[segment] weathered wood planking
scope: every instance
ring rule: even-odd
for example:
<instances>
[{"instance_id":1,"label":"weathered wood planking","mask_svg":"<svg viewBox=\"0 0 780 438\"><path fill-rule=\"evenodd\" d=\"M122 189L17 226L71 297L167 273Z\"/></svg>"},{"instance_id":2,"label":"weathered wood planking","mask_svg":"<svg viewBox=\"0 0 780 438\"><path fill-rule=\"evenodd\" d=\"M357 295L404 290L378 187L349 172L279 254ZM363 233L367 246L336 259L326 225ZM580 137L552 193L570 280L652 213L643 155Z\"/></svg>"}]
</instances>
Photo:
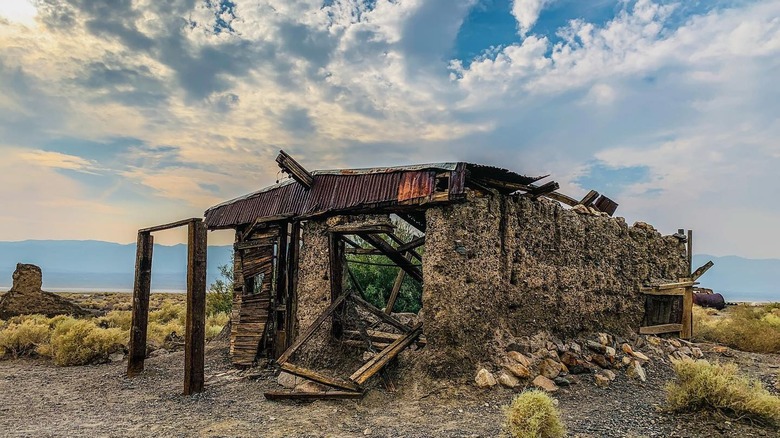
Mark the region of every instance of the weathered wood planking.
<instances>
[{"instance_id":1,"label":"weathered wood planking","mask_svg":"<svg viewBox=\"0 0 780 438\"><path fill-rule=\"evenodd\" d=\"M352 382L345 381L327 376L313 370L298 366L289 362L281 363L281 369L291 374L311 380L332 387L349 391L360 391L360 387Z\"/></svg>"},{"instance_id":2,"label":"weathered wood planking","mask_svg":"<svg viewBox=\"0 0 780 438\"><path fill-rule=\"evenodd\" d=\"M265 398L269 400L300 400L345 399L359 399L363 397L363 392L341 391L313 392L298 392L289 390L287 391L268 391L264 393Z\"/></svg>"},{"instance_id":3,"label":"weathered wood planking","mask_svg":"<svg viewBox=\"0 0 780 438\"><path fill-rule=\"evenodd\" d=\"M293 354L307 341L324 322L345 300L348 294L343 294L336 298L332 303L308 328L303 335L299 336L287 350L277 359L277 363L282 364L288 361Z\"/></svg>"},{"instance_id":4,"label":"weathered wood planking","mask_svg":"<svg viewBox=\"0 0 780 438\"><path fill-rule=\"evenodd\" d=\"M314 180L313 176L295 160L281 149L276 159L276 161L282 170L289 174L289 175L308 190L312 187Z\"/></svg>"},{"instance_id":5,"label":"weathered wood planking","mask_svg":"<svg viewBox=\"0 0 780 438\"><path fill-rule=\"evenodd\" d=\"M395 341L376 355L363 366L350 376L350 380L359 385L363 384L371 377L383 368L387 363L398 355L402 351L412 344L415 340L422 332L422 323L419 323L408 333Z\"/></svg>"},{"instance_id":6,"label":"weathered wood planking","mask_svg":"<svg viewBox=\"0 0 780 438\"><path fill-rule=\"evenodd\" d=\"M410 331L411 327L402 323L397 319L385 313L363 299L355 295L351 295L349 299L361 306L371 313L379 318L383 321L391 325L405 333Z\"/></svg>"},{"instance_id":7,"label":"weathered wood planking","mask_svg":"<svg viewBox=\"0 0 780 438\"><path fill-rule=\"evenodd\" d=\"M695 270L691 275L691 279L695 281L696 280L709 270L714 264L712 261L708 261L708 262Z\"/></svg>"},{"instance_id":8,"label":"weathered wood planking","mask_svg":"<svg viewBox=\"0 0 780 438\"><path fill-rule=\"evenodd\" d=\"M676 332L682 332L682 324L662 324L658 325L643 327L640 328L640 334L650 334L648 335L660 334Z\"/></svg>"},{"instance_id":9,"label":"weathered wood planking","mask_svg":"<svg viewBox=\"0 0 780 438\"><path fill-rule=\"evenodd\" d=\"M377 249L381 251L389 258L414 279L422 283L423 279L422 272L412 263L396 250L388 243L379 237L371 234L359 233L358 235Z\"/></svg>"},{"instance_id":10,"label":"weathered wood planking","mask_svg":"<svg viewBox=\"0 0 780 438\"><path fill-rule=\"evenodd\" d=\"M687 288L683 287L675 287L677 288L657 289L651 289L643 290L642 293L646 295L669 296L680 296L684 295Z\"/></svg>"},{"instance_id":11,"label":"weathered wood planking","mask_svg":"<svg viewBox=\"0 0 780 438\"><path fill-rule=\"evenodd\" d=\"M403 283L406 273L403 269L399 269L390 294L386 303L385 308L385 314L391 314ZM412 255L408 252L404 257L411 262Z\"/></svg>"}]
</instances>

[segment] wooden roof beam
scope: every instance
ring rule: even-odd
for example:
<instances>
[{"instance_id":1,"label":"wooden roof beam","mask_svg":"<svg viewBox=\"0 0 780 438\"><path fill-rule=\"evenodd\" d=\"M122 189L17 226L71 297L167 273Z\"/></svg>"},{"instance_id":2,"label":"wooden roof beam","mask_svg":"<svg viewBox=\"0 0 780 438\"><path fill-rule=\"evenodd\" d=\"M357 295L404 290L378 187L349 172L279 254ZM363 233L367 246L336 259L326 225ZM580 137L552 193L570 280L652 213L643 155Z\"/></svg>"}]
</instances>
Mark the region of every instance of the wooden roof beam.
<instances>
[{"instance_id":1,"label":"wooden roof beam","mask_svg":"<svg viewBox=\"0 0 780 438\"><path fill-rule=\"evenodd\" d=\"M304 168L295 160L292 157L282 150L280 152L276 159L277 162L282 170L290 175L294 179L308 190L312 187L314 182L313 175Z\"/></svg>"}]
</instances>

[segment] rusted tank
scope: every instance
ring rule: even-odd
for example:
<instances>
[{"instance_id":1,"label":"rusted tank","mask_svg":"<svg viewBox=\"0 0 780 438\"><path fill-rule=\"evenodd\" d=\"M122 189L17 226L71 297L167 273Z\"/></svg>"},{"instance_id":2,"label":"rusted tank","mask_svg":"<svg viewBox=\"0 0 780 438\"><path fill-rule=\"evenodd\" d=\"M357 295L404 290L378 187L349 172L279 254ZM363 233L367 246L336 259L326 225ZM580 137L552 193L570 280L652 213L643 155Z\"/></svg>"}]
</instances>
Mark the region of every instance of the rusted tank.
<instances>
[{"instance_id":1,"label":"rusted tank","mask_svg":"<svg viewBox=\"0 0 780 438\"><path fill-rule=\"evenodd\" d=\"M704 307L714 308L718 310L722 310L726 305L724 297L719 293L713 293L709 294L703 293L698 293L693 295L694 304Z\"/></svg>"}]
</instances>

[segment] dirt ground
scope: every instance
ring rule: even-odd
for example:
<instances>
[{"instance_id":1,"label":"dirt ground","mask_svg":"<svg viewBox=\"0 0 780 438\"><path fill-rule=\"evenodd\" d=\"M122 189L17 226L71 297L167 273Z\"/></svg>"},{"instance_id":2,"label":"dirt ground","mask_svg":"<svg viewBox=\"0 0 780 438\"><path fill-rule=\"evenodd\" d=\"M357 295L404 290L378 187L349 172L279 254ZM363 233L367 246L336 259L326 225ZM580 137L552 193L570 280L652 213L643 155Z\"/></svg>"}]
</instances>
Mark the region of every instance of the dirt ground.
<instances>
[{"instance_id":1,"label":"dirt ground","mask_svg":"<svg viewBox=\"0 0 780 438\"><path fill-rule=\"evenodd\" d=\"M502 387L483 391L469 385L457 386L441 383L424 391L400 389L391 394L380 385L358 401L275 402L264 400L263 391L278 388L272 370L259 368L238 372L230 366L224 345L212 345L207 349L206 392L196 396L181 396L183 373L183 352L177 352L147 359L145 373L131 380L124 376L126 361L94 366L58 367L46 360L26 359L0 361L0 435L12 437L85 436L107 436L294 437L493 437L502 435L503 406L509 403L515 393ZM570 436L579 437L717 437L778 436L780 431L759 427L713 415L663 413L660 408L663 402L663 384L673 375L668 365L656 361L648 365L648 382L641 384L622 375L606 389L598 388L587 377L556 395ZM738 362L742 369L761 379L765 386L776 393L780 357L728 351L727 357L708 352L708 358ZM709 345L701 344L709 352Z\"/></svg>"}]
</instances>

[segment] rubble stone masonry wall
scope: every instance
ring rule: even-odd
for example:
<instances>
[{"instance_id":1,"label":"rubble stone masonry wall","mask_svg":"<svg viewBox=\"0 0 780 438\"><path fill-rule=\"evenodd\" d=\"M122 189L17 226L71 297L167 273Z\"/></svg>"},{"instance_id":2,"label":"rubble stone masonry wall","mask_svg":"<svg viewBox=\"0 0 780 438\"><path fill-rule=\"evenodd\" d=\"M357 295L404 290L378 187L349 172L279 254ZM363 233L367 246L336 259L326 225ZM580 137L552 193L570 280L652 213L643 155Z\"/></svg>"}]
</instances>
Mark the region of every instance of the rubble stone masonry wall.
<instances>
[{"instance_id":1,"label":"rubble stone masonry wall","mask_svg":"<svg viewBox=\"0 0 780 438\"><path fill-rule=\"evenodd\" d=\"M656 279L676 279L687 274L686 246L675 237L663 236L644 222L629 227L623 219L580 213L561 207L557 202L494 195L487 197L471 197L467 203L432 208L426 213L427 227L424 262L423 317L428 346L424 351L424 363L434 375L472 374L477 364L502 355L506 344L544 330L562 338L599 330L621 333L638 330L644 311L644 297L638 290L643 283Z\"/></svg>"}]
</instances>

